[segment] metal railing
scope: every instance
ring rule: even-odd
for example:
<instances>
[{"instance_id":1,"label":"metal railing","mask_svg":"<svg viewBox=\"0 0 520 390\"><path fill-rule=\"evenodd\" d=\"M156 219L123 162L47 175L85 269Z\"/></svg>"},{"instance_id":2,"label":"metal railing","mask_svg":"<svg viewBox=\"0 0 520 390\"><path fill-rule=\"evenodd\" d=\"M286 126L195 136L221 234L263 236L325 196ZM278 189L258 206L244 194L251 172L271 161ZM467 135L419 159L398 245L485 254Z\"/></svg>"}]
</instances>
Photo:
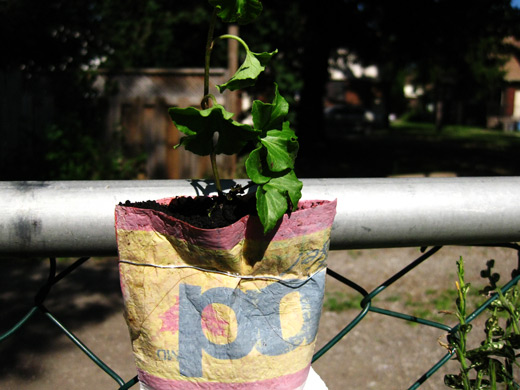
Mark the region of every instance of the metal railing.
<instances>
[{"instance_id":1,"label":"metal railing","mask_svg":"<svg viewBox=\"0 0 520 390\"><path fill-rule=\"evenodd\" d=\"M409 246L433 247L371 292L332 270L327 270L330 276L339 280L362 295L361 312L343 330L315 354L314 360L318 359L351 330L370 312L381 314L441 329L449 333L455 332L458 328L375 307L372 303L374 297L433 255L443 245L489 245L504 246L520 252L520 247L514 243L520 241L520 177L504 177L499 178L313 179L304 180L304 199L338 199L337 213L331 236L331 249L408 247ZM211 183L202 181L91 181L85 182L0 182L0 198L5 206L0 211L0 257L31 256L50 257L50 272L47 282L36 295L34 306L30 308L25 316L0 337L0 342L16 333L36 312L41 312L63 331L66 335L102 369L116 381L120 389L127 389L137 383L137 377L126 382L83 344L43 305L53 285L85 262L88 258L84 257L56 276L55 256L81 257L85 255L112 256L117 254L114 227L114 207L118 202L157 199L172 196L210 194L215 191ZM416 389L453 356L449 353L409 388ZM469 322L480 314L497 296L493 296L469 316ZM504 287L504 292L518 282L518 275ZM236 182L227 181L225 186L229 187Z\"/></svg>"}]
</instances>

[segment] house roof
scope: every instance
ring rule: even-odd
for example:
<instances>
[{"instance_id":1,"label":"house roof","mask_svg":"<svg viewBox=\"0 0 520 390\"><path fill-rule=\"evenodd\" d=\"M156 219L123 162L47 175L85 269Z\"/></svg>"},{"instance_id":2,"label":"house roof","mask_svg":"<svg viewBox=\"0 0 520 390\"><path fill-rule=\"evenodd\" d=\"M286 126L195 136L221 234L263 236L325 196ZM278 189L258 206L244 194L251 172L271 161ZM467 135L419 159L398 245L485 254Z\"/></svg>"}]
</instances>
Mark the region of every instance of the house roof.
<instances>
[{"instance_id":1,"label":"house roof","mask_svg":"<svg viewBox=\"0 0 520 390\"><path fill-rule=\"evenodd\" d=\"M512 56L507 62L504 66L505 75L504 80L508 82L515 82L520 81L520 63L518 59L516 57Z\"/></svg>"},{"instance_id":2,"label":"house roof","mask_svg":"<svg viewBox=\"0 0 520 390\"><path fill-rule=\"evenodd\" d=\"M509 59L504 66L505 75L504 80L508 82L516 82L520 81L520 62L518 56L512 55ZM512 37L511 37L507 39L506 38L505 42L518 48L520 48L520 42Z\"/></svg>"}]
</instances>

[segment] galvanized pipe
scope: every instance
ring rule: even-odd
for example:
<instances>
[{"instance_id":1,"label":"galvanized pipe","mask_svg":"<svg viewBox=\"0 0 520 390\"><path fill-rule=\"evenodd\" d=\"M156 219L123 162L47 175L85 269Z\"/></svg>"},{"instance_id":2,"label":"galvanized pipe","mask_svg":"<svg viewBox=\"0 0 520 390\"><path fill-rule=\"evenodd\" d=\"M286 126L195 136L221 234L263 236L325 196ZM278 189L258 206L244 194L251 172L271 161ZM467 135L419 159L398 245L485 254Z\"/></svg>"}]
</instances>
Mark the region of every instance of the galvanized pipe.
<instances>
[{"instance_id":1,"label":"galvanized pipe","mask_svg":"<svg viewBox=\"0 0 520 390\"><path fill-rule=\"evenodd\" d=\"M304 179L303 199L338 199L337 213L331 237L331 249L368 248L468 244L485 244L520 241L520 177L495 177L491 178L392 178L370 179ZM165 181L89 181L35 182L0 182L0 256L79 256L88 255L111 256L117 254L114 227L114 207L118 202L154 199L180 195L214 194L215 188L210 182L181 180ZM227 188L235 182L226 181Z\"/></svg>"}]
</instances>

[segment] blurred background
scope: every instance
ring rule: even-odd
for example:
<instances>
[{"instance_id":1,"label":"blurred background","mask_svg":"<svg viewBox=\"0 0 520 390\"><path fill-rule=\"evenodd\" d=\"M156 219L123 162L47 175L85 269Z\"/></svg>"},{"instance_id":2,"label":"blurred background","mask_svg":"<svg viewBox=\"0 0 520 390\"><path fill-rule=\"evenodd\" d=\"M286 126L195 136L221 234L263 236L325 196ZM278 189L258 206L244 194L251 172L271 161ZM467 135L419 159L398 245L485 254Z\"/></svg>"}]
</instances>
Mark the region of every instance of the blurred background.
<instances>
[{"instance_id":1,"label":"blurred background","mask_svg":"<svg viewBox=\"0 0 520 390\"><path fill-rule=\"evenodd\" d=\"M241 26L217 25L216 36L231 31L242 36L254 52L279 50L257 86L245 92L225 93L219 98L238 120L247 119L248 101L268 95L275 80L291 106L290 120L301 141L296 173L301 177L380 177L401 175L450 175L463 176L520 175L520 13L518 0L333 0L321 7L314 2L263 0L264 12L254 24ZM167 107L201 104L204 54L210 7L206 1L180 0L88 0L66 1L0 0L1 55L0 60L0 180L129 179L210 178L209 159L190 156L182 150L173 150L180 137L168 116ZM213 51L211 85L222 83L240 61L243 51L223 40ZM222 177L243 177L243 159L221 155Z\"/></svg>"},{"instance_id":2,"label":"blurred background","mask_svg":"<svg viewBox=\"0 0 520 390\"><path fill-rule=\"evenodd\" d=\"M255 87L240 93L225 92L219 99L240 120L248 120L248 101L268 96L275 80L291 106L290 120L299 137L300 149L296 170L299 177L471 176L520 175L520 0L328 0L324 2L263 0L264 12L254 24L241 26L218 25L216 35L231 32L240 34L255 52L279 50L272 63ZM168 117L167 107L201 104L204 54L210 8L206 0L0 0L0 180L50 180L210 178L210 161L173 148L180 136ZM314 367L332 390L350 388L405 388L446 352L436 342L443 334L395 321L386 326L369 318ZM97 259L59 284L47 303L68 326L126 380L136 375L124 320L115 259ZM5 389L108 388L115 385L41 317L20 331L23 336L7 339L0 354L0 387ZM447 306L432 307L447 296L453 299L455 262L461 256L475 260L469 275L478 280L484 261L493 257L506 275L517 263L517 254L487 248L452 249L422 268L417 279L407 279L382 303L418 316ZM420 255L416 248L332 252L328 264L370 290ZM0 300L6 327L24 315L47 272L46 262L16 259L2 261ZM318 340L321 346L347 324L359 310L352 292L329 282ZM211 86L223 82L240 61L244 51L223 41L212 52ZM243 157L220 156L222 177L243 177ZM444 371L424 386L438 390Z\"/></svg>"}]
</instances>

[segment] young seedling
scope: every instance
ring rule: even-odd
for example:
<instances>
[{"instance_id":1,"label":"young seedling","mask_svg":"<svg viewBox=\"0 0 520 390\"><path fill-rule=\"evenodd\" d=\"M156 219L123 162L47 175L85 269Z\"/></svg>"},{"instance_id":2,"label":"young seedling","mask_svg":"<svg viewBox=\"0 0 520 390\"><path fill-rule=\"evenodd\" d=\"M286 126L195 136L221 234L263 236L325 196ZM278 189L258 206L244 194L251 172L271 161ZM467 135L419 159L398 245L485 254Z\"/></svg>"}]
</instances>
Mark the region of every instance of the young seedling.
<instances>
[{"instance_id":1,"label":"young seedling","mask_svg":"<svg viewBox=\"0 0 520 390\"><path fill-rule=\"evenodd\" d=\"M187 150L201 156L210 156L215 183L219 194L223 193L216 162L216 155L220 154L233 155L239 153L248 145L254 145L245 162L246 172L249 178L256 186L256 209L265 233L273 229L286 212L294 211L301 196L302 184L295 175L294 167L299 145L295 133L285 119L289 110L289 105L279 92L276 83L273 102L267 103L257 100L252 103L252 113L253 125L239 123L233 119L234 114L226 110L209 92L209 76L211 52L218 41L225 39L236 39L245 51L245 60L232 77L226 83L216 86L221 94L227 89L232 91L254 86L258 78L277 51L258 53L251 51L246 43L238 36L226 34L214 39L213 35L217 17L226 22L242 24L251 23L260 13L263 5L257 0L208 0L214 9L210 24L205 56L204 94L200 109L193 107L182 108L174 107L169 109L169 113L176 126L184 135L176 147L182 146Z\"/></svg>"}]
</instances>

